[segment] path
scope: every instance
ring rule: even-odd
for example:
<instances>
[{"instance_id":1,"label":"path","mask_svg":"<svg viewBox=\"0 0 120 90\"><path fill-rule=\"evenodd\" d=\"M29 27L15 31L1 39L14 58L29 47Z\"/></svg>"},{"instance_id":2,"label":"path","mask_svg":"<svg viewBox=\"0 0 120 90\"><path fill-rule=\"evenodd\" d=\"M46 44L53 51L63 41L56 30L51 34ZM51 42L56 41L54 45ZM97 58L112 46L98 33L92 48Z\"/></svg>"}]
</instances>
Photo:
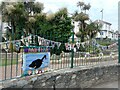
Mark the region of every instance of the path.
<instances>
[{"instance_id":1,"label":"path","mask_svg":"<svg viewBox=\"0 0 120 90\"><path fill-rule=\"evenodd\" d=\"M108 82L97 85L92 87L93 88L120 88L120 87L118 87L120 81L114 81L112 82Z\"/></svg>"}]
</instances>

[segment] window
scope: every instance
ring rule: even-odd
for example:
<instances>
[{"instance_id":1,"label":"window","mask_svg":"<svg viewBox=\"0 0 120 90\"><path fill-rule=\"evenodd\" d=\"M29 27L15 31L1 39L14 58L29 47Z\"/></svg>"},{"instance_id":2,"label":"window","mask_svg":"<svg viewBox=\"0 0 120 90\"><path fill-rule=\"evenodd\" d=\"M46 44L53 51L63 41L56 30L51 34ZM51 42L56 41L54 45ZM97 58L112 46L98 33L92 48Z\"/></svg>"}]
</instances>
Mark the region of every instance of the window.
<instances>
[{"instance_id":1,"label":"window","mask_svg":"<svg viewBox=\"0 0 120 90\"><path fill-rule=\"evenodd\" d=\"M100 35L103 35L104 34L101 30L100 33Z\"/></svg>"}]
</instances>

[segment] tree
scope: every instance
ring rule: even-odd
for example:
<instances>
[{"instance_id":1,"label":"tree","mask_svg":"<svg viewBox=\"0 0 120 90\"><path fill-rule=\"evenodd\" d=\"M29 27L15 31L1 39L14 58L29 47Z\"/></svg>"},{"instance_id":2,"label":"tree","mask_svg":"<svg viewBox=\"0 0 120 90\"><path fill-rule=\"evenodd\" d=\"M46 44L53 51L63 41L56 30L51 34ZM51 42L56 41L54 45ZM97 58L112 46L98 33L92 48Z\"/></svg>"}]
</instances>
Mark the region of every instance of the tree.
<instances>
[{"instance_id":1,"label":"tree","mask_svg":"<svg viewBox=\"0 0 120 90\"><path fill-rule=\"evenodd\" d=\"M86 14L86 10L89 10L91 6L90 4L86 5L86 3L83 8L83 11L84 9Z\"/></svg>"},{"instance_id":2,"label":"tree","mask_svg":"<svg viewBox=\"0 0 120 90\"><path fill-rule=\"evenodd\" d=\"M77 7L80 7L81 11L81 13L85 4L85 3L80 1L77 3Z\"/></svg>"},{"instance_id":3,"label":"tree","mask_svg":"<svg viewBox=\"0 0 120 90\"><path fill-rule=\"evenodd\" d=\"M9 27L11 27L11 29L7 31L7 32L11 33L9 37L10 37L11 37L12 41L14 39L19 39L20 37L21 36L16 36L20 34L25 26L26 16L25 18L26 14L25 12L24 14L24 5L21 3L16 3L18 4L14 3L16 4L4 4L4 8L2 8L3 22L7 22ZM7 39L9 40L10 38Z\"/></svg>"},{"instance_id":4,"label":"tree","mask_svg":"<svg viewBox=\"0 0 120 90\"><path fill-rule=\"evenodd\" d=\"M44 8L43 4L39 2L36 2L35 4L34 2L33 9L34 14L39 13L41 13Z\"/></svg>"},{"instance_id":5,"label":"tree","mask_svg":"<svg viewBox=\"0 0 120 90\"><path fill-rule=\"evenodd\" d=\"M81 42L84 42L86 37L89 36L89 39L94 38L97 33L98 32L99 32L100 27L97 23L91 22L89 23L91 24L87 24L86 21L90 21L88 20L90 19L88 14L86 12L88 10L92 7L91 6L90 4L86 4L83 2L78 2L77 5L78 6L80 7L81 11L80 13L76 12L74 14L72 17L75 21L79 21L80 23L79 32L76 33L76 36L81 38ZM83 12L84 10L85 12Z\"/></svg>"},{"instance_id":6,"label":"tree","mask_svg":"<svg viewBox=\"0 0 120 90\"><path fill-rule=\"evenodd\" d=\"M68 13L66 8L63 8L61 9L53 15L48 16L47 15L45 20L44 18L44 21L45 23L41 25L41 26L40 36L44 36L42 37L55 41L64 43L68 42L69 37L71 36L71 32L73 28L72 24L71 23L71 19L72 18L68 17Z\"/></svg>"},{"instance_id":7,"label":"tree","mask_svg":"<svg viewBox=\"0 0 120 90\"><path fill-rule=\"evenodd\" d=\"M28 14L29 12L29 15L33 15L36 14L41 13L44 8L44 7L43 3L37 2L34 1L36 0L32 0L28 2L24 2L25 9Z\"/></svg>"},{"instance_id":8,"label":"tree","mask_svg":"<svg viewBox=\"0 0 120 90\"><path fill-rule=\"evenodd\" d=\"M20 39L23 33L25 37L27 35L29 34L27 33L32 33L32 35L34 31L35 31L33 26L35 25L32 25L36 23L33 20L34 16L39 13L41 13L44 8L43 9L43 5L42 3L34 2L34 0L30 1L32 2L17 2L10 4L12 3L3 3L4 8L2 8L2 13L4 18L3 21L8 22L8 25L11 26L12 30L11 28L12 32L11 30L12 33L8 35L11 35L13 41L13 39ZM29 27L31 28L28 28ZM15 37L12 37L13 36Z\"/></svg>"},{"instance_id":9,"label":"tree","mask_svg":"<svg viewBox=\"0 0 120 90\"><path fill-rule=\"evenodd\" d=\"M80 32L76 33L76 36L81 38L81 40L83 43L86 35L86 31L85 30L87 24L84 22L87 20L89 20L89 18L88 14L86 14L82 12L80 13L79 13L74 17L73 17L75 21L79 21L80 23L79 27L80 25L79 31ZM80 35L80 33L81 33L81 34Z\"/></svg>"},{"instance_id":10,"label":"tree","mask_svg":"<svg viewBox=\"0 0 120 90\"><path fill-rule=\"evenodd\" d=\"M86 26L87 34L88 35L90 39L95 38L96 35L100 30L102 26L103 25L98 25L97 23L93 22L92 22Z\"/></svg>"},{"instance_id":11,"label":"tree","mask_svg":"<svg viewBox=\"0 0 120 90\"><path fill-rule=\"evenodd\" d=\"M72 33L71 32L73 28L72 24L71 23L71 19L72 18L68 17L68 12L66 8L63 8L61 9L55 13L53 14L40 14L35 17L36 19L36 25L37 35L38 35L45 38L46 39L52 40L53 41L60 42L62 43L58 51L57 45L56 47L55 45L55 48L52 49L51 52L52 53L59 55L61 52L65 50L64 45L64 43L68 42L69 39Z\"/></svg>"}]
</instances>

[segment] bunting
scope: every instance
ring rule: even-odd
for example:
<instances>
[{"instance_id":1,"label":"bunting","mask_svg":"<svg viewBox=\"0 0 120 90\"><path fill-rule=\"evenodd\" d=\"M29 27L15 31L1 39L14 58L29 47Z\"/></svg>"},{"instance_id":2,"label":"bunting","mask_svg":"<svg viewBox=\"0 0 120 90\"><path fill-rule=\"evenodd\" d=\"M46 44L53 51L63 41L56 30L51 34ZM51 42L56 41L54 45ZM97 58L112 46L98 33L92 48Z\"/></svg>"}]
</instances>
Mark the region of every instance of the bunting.
<instances>
[{"instance_id":1,"label":"bunting","mask_svg":"<svg viewBox=\"0 0 120 90\"><path fill-rule=\"evenodd\" d=\"M50 43L53 49L55 46L56 45L58 49L60 49L58 48L62 45L61 44L60 42L56 42L51 40L45 39L39 36L38 37L38 41L39 45L44 46L50 46ZM13 44L16 44L14 45L20 47L23 42L23 45L24 43L27 47L28 46L32 43L32 37L30 36L26 37L22 37L22 39L18 40L11 41L13 42ZM9 43L10 41L8 41L8 45ZM21 43L21 42L22 42L22 43Z\"/></svg>"}]
</instances>

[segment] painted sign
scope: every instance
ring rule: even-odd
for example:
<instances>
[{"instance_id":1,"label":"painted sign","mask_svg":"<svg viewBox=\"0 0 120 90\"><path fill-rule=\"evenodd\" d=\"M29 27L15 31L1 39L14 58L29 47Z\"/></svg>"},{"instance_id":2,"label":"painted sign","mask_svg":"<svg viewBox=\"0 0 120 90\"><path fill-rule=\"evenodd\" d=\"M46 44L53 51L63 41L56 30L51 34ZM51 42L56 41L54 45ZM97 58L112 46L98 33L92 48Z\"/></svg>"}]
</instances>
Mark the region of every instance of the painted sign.
<instances>
[{"instance_id":1,"label":"painted sign","mask_svg":"<svg viewBox=\"0 0 120 90\"><path fill-rule=\"evenodd\" d=\"M29 48L24 48L24 53L32 53L45 52L50 52L50 47L38 47L40 48L33 47L31 48L27 47Z\"/></svg>"},{"instance_id":2,"label":"painted sign","mask_svg":"<svg viewBox=\"0 0 120 90\"><path fill-rule=\"evenodd\" d=\"M30 70L32 72L33 71L41 69L49 66L50 62L50 52L41 52L37 53L24 53L23 56L23 65L22 70L23 68L23 73L24 75L29 74Z\"/></svg>"}]
</instances>

